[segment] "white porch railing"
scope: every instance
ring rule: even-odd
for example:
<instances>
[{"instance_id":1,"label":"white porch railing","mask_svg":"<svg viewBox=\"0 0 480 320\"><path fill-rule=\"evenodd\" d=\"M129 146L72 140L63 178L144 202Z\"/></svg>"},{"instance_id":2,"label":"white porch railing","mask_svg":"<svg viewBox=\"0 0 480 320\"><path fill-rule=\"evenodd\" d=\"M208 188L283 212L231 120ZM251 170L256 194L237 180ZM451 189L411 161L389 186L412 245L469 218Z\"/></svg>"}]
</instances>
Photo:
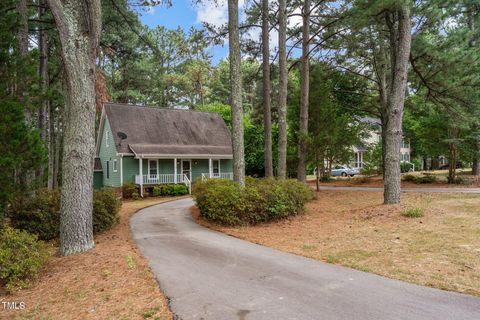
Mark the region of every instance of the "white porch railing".
<instances>
[{"instance_id":1,"label":"white porch railing","mask_svg":"<svg viewBox=\"0 0 480 320\"><path fill-rule=\"evenodd\" d=\"M184 183L189 189L189 193L191 193L191 181L186 174L177 174L175 180L175 174L157 174L155 175L149 174L145 175L135 175L135 183L141 185L165 184Z\"/></svg>"},{"instance_id":2,"label":"white porch railing","mask_svg":"<svg viewBox=\"0 0 480 320\"><path fill-rule=\"evenodd\" d=\"M175 175L173 174L155 174L157 175L148 174L146 175L136 175L135 178L135 183L138 184L159 184L180 183L184 183L185 177L189 180L187 176L184 174L176 174L177 178L175 182Z\"/></svg>"},{"instance_id":3,"label":"white porch railing","mask_svg":"<svg viewBox=\"0 0 480 320\"><path fill-rule=\"evenodd\" d=\"M223 172L221 173L212 173L211 175L208 173L202 173L202 181L208 178L216 178L233 180L233 173L231 172Z\"/></svg>"}]
</instances>

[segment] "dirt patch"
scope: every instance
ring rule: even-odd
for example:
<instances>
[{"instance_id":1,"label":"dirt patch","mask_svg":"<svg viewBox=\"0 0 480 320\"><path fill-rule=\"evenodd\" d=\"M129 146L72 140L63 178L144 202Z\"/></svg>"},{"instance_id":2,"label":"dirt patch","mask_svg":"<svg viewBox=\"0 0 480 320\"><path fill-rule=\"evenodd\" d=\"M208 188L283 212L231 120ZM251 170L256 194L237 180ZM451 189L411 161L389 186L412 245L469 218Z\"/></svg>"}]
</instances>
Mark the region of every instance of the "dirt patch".
<instances>
[{"instance_id":1,"label":"dirt patch","mask_svg":"<svg viewBox=\"0 0 480 320\"><path fill-rule=\"evenodd\" d=\"M140 254L131 237L129 223L129 217L141 208L169 200L168 198L149 198L138 201L124 201L120 213L120 222L110 230L95 236L95 248L87 252L67 257L53 256L47 264L44 273L30 288L17 292L12 295L0 296L0 301L23 301L26 307L23 311L8 311L0 310L0 319L146 319L173 319L165 297L161 292L145 258Z\"/></svg>"},{"instance_id":2,"label":"dirt patch","mask_svg":"<svg viewBox=\"0 0 480 320\"><path fill-rule=\"evenodd\" d=\"M209 222L202 218L195 207L192 215L201 224L213 229L250 241L300 255L418 284L480 296L480 195L472 194L456 194L410 193L402 195L402 205L382 205L383 196L382 192L369 192L325 190L317 194L318 199L307 204L305 213L285 220L253 226L231 227L220 226ZM424 216L420 218L407 218L400 214L407 208L423 208Z\"/></svg>"}]
</instances>

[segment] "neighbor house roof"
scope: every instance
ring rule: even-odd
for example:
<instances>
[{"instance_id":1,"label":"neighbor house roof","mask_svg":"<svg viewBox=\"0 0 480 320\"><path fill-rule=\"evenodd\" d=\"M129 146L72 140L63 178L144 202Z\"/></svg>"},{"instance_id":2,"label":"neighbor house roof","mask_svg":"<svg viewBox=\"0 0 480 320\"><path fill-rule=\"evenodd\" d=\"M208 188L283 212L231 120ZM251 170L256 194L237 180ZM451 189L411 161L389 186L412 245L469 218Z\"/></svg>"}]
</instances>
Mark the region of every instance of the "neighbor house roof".
<instances>
[{"instance_id":1,"label":"neighbor house roof","mask_svg":"<svg viewBox=\"0 0 480 320\"><path fill-rule=\"evenodd\" d=\"M122 104L108 103L104 105L105 114L110 125L118 153L132 153L139 155L232 155L231 137L230 132L221 116L217 113L151 107Z\"/></svg>"}]
</instances>

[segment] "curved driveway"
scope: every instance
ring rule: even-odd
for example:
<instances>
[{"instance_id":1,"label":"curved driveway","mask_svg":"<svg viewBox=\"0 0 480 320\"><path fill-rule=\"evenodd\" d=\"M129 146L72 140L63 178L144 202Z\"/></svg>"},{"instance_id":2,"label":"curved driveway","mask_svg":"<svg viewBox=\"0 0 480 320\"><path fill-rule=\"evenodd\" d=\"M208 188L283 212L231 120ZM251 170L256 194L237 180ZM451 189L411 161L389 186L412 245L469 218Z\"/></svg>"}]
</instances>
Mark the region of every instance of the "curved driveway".
<instances>
[{"instance_id":1,"label":"curved driveway","mask_svg":"<svg viewBox=\"0 0 480 320\"><path fill-rule=\"evenodd\" d=\"M315 319L328 320L332 319L379 320L397 319L414 320L439 319L443 320L480 319L480 299L473 297L410 284L294 255L251 243L210 230L196 224L192 219L189 208L195 203L188 198L144 208L130 219L133 236L141 251L148 259L151 267L170 302L170 306L177 319L216 319L220 320L239 319L266 319L270 320L289 319Z\"/></svg>"}]
</instances>

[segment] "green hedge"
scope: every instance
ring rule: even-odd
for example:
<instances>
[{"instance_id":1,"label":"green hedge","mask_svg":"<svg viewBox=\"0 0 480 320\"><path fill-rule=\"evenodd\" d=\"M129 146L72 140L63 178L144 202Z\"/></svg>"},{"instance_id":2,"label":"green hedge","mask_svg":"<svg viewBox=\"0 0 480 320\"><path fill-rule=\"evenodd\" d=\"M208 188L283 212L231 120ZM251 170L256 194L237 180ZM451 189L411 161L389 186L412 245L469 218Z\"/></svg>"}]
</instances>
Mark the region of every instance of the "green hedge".
<instances>
[{"instance_id":1,"label":"green hedge","mask_svg":"<svg viewBox=\"0 0 480 320\"><path fill-rule=\"evenodd\" d=\"M93 229L94 233L100 232L108 229L118 222L118 213L120 209L121 205L121 201L119 200L119 196L113 189L109 188L103 188L94 192L93 201Z\"/></svg>"},{"instance_id":2,"label":"green hedge","mask_svg":"<svg viewBox=\"0 0 480 320\"><path fill-rule=\"evenodd\" d=\"M135 195L133 194L138 193L138 187L135 183L131 182L125 182L122 187L122 195L124 199L130 199L134 198Z\"/></svg>"},{"instance_id":3,"label":"green hedge","mask_svg":"<svg viewBox=\"0 0 480 320\"><path fill-rule=\"evenodd\" d=\"M437 181L437 177L435 175L431 174L427 174L420 176L416 176L411 174L407 174L402 177L403 182L404 181L407 181L412 182L418 184L427 184L434 183Z\"/></svg>"},{"instance_id":4,"label":"green hedge","mask_svg":"<svg viewBox=\"0 0 480 320\"><path fill-rule=\"evenodd\" d=\"M182 184L163 184L161 185L155 186L152 191L152 195L155 196L168 196L183 195L188 194L188 188L186 185Z\"/></svg>"},{"instance_id":5,"label":"green hedge","mask_svg":"<svg viewBox=\"0 0 480 320\"><path fill-rule=\"evenodd\" d=\"M60 190L40 189L34 197L17 196L11 202L11 208L9 213L12 226L18 229L26 230L30 233L37 235L40 240L50 240L59 237L60 213ZM93 228L94 232L99 232L108 229L118 221L118 212L122 203L117 194L112 188L103 188L94 191L93 200Z\"/></svg>"},{"instance_id":6,"label":"green hedge","mask_svg":"<svg viewBox=\"0 0 480 320\"><path fill-rule=\"evenodd\" d=\"M36 236L24 231L19 230L9 227L3 227L0 232L0 280L5 284L5 288L10 292L28 286L28 280L36 277L49 257L50 251L42 241L38 241Z\"/></svg>"},{"instance_id":7,"label":"green hedge","mask_svg":"<svg viewBox=\"0 0 480 320\"><path fill-rule=\"evenodd\" d=\"M293 180L257 179L251 178L247 178L245 188L232 181L220 179L208 179L202 182L200 181L194 183L193 190L193 194L195 198L202 215L206 218L213 221L228 225L253 224L282 218L299 213L303 210L304 204L313 197L313 192L306 184Z\"/></svg>"}]
</instances>

